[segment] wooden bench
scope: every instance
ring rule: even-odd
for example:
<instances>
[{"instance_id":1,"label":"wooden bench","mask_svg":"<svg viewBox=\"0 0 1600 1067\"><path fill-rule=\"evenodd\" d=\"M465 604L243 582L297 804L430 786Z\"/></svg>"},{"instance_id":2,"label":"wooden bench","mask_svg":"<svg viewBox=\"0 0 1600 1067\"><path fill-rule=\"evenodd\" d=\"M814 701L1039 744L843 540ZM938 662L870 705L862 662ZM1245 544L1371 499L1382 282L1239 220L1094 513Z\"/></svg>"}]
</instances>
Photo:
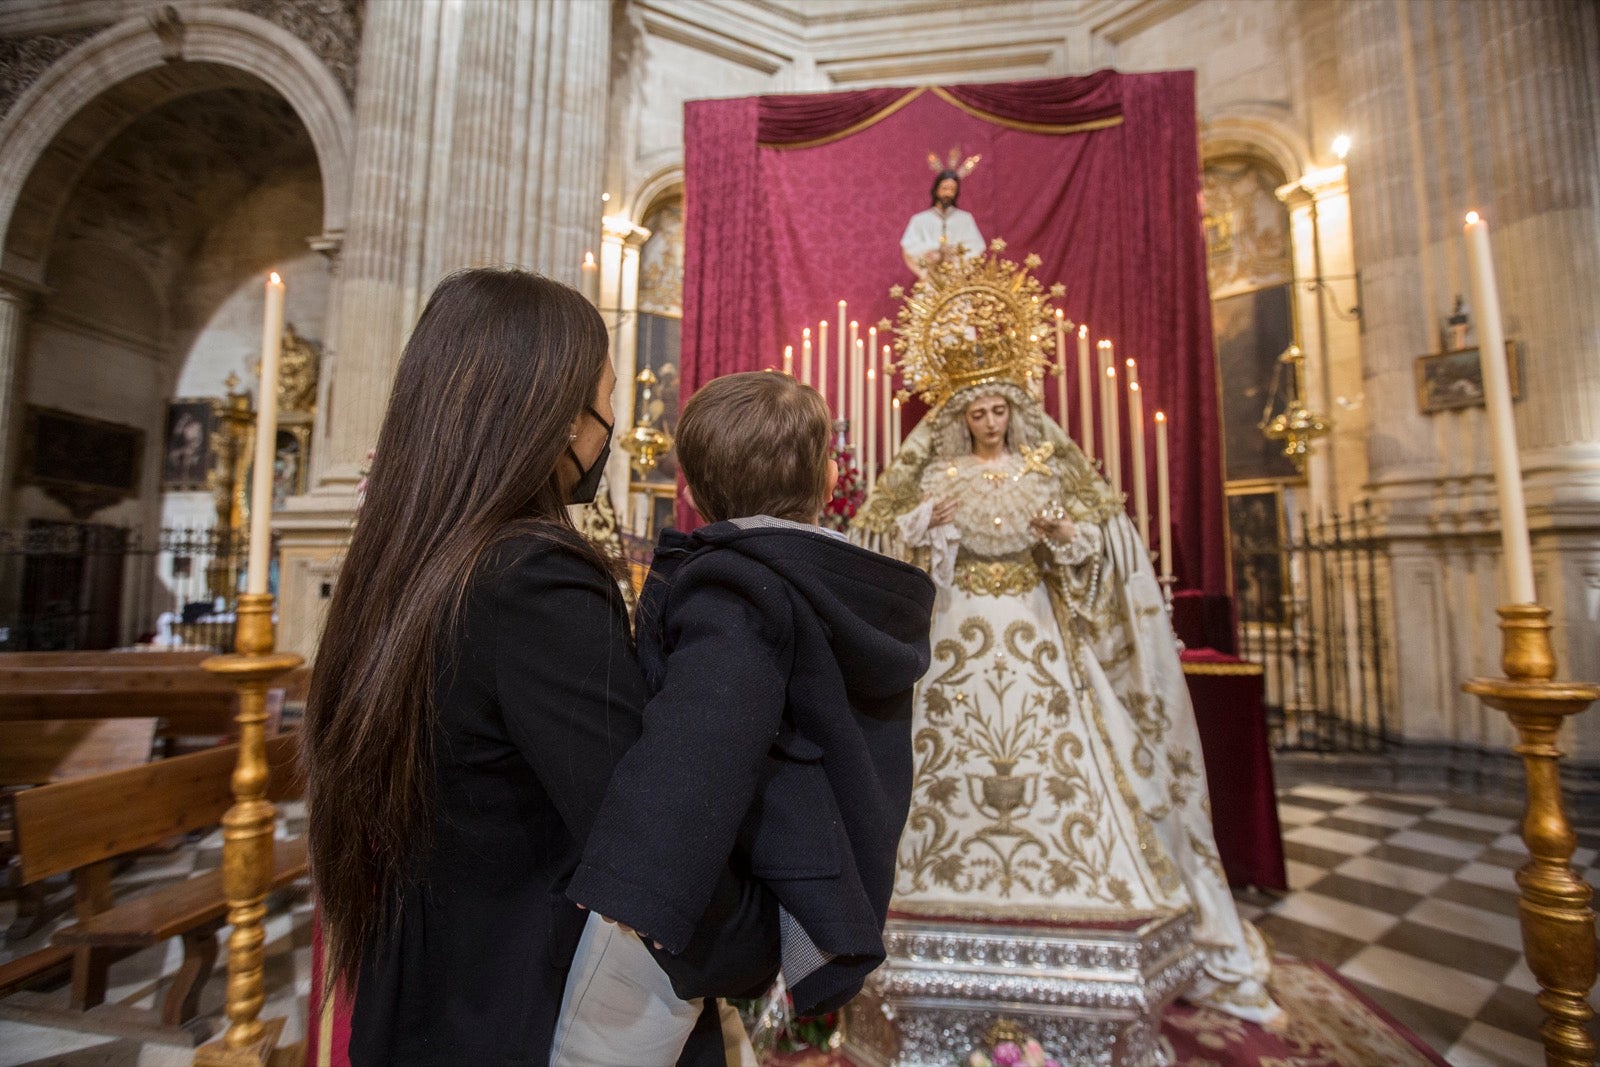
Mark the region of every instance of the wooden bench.
<instances>
[{"instance_id":1,"label":"wooden bench","mask_svg":"<svg viewBox=\"0 0 1600 1067\"><path fill-rule=\"evenodd\" d=\"M226 920L228 910L220 868L141 895L58 931L53 938L53 946L80 946L92 949L138 950L177 937L183 938L184 959L163 1000L161 1015L163 1024L177 1027L195 1017L201 990L213 971L218 952L217 933ZM283 889L308 873L307 841L301 837L274 843L273 869L269 885L271 890Z\"/></svg>"},{"instance_id":2,"label":"wooden bench","mask_svg":"<svg viewBox=\"0 0 1600 1067\"><path fill-rule=\"evenodd\" d=\"M59 720L0 721L0 787L34 786L128 768L150 761L159 719L152 717L124 718Z\"/></svg>"},{"instance_id":3,"label":"wooden bench","mask_svg":"<svg viewBox=\"0 0 1600 1067\"><path fill-rule=\"evenodd\" d=\"M115 858L158 843L174 835L216 825L233 802L231 780L239 751L234 744L131 768L47 785L17 794L13 800L20 881L25 885L71 871L78 923L56 932L54 944L0 969L0 994L40 974L22 961L40 969L58 968L69 955L72 961L71 1007L82 1010L104 1003L107 967L126 952L176 936L184 936L185 962L163 1008L163 1018L176 1014L182 1022L193 1014L195 996L215 961L217 917L226 910L219 873L204 875L116 904L111 892L111 866ZM297 766L298 735L286 734L268 741L269 799L276 802L299 796L303 789ZM275 875L274 885L286 884L305 873L304 851L283 844L285 864ZM98 918L98 926L82 925Z\"/></svg>"},{"instance_id":4,"label":"wooden bench","mask_svg":"<svg viewBox=\"0 0 1600 1067\"><path fill-rule=\"evenodd\" d=\"M152 755L158 720L154 718L131 718L0 722L0 795L7 817L0 829L0 866L9 865L15 850L9 810L11 790L128 768L148 762ZM67 901L51 904L42 882L18 887L16 915L4 935L8 943L30 936L68 905Z\"/></svg>"},{"instance_id":5,"label":"wooden bench","mask_svg":"<svg viewBox=\"0 0 1600 1067\"><path fill-rule=\"evenodd\" d=\"M229 680L206 671L199 664L204 657L195 653L0 653L0 721L91 718L154 717L162 719L159 737L169 745L186 738L230 736L235 733L236 691ZM282 679L286 702L302 702L309 684L309 668L301 668Z\"/></svg>"}]
</instances>

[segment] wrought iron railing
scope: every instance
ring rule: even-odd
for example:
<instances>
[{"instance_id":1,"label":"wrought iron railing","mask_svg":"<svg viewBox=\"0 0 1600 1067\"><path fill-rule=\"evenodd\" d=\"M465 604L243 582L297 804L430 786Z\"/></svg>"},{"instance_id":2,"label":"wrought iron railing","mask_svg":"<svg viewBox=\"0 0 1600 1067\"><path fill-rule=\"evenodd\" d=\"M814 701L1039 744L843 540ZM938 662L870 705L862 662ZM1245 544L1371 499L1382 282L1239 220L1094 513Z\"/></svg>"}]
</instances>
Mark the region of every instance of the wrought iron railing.
<instances>
[{"instance_id":1,"label":"wrought iron railing","mask_svg":"<svg viewBox=\"0 0 1600 1067\"><path fill-rule=\"evenodd\" d=\"M1384 545L1373 533L1372 507L1363 501L1346 514L1312 520L1305 515L1291 516L1277 540L1235 540L1232 547L1242 657L1264 666L1268 720L1274 746L1283 751L1382 753L1391 739L1384 679L1387 614L1383 609L1386 578Z\"/></svg>"},{"instance_id":2,"label":"wrought iron railing","mask_svg":"<svg viewBox=\"0 0 1600 1067\"><path fill-rule=\"evenodd\" d=\"M233 642L233 613L246 559L245 542L230 530L210 528L162 528L152 537L121 526L37 521L24 530L0 530L0 651L29 651L105 649L140 644L229 649Z\"/></svg>"}]
</instances>

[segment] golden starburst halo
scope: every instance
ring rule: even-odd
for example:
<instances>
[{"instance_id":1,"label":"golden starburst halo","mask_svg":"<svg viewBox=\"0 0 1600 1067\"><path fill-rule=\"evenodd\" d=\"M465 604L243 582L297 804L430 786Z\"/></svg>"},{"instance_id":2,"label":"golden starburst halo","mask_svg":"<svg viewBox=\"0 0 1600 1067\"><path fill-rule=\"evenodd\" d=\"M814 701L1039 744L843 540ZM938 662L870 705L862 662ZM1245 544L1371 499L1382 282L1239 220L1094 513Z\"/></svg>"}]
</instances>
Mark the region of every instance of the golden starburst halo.
<instances>
[{"instance_id":1,"label":"golden starburst halo","mask_svg":"<svg viewBox=\"0 0 1600 1067\"><path fill-rule=\"evenodd\" d=\"M1042 377L1054 347L1055 316L1042 284L1028 272L1039 263L1036 256L1027 256L1025 267L1001 257L1005 244L997 237L987 251L967 256L965 248L936 263L904 296L891 290L891 296L902 299L897 318L894 346L908 392L918 394L935 408L961 388L991 382L1008 382L1029 388Z\"/></svg>"}]
</instances>

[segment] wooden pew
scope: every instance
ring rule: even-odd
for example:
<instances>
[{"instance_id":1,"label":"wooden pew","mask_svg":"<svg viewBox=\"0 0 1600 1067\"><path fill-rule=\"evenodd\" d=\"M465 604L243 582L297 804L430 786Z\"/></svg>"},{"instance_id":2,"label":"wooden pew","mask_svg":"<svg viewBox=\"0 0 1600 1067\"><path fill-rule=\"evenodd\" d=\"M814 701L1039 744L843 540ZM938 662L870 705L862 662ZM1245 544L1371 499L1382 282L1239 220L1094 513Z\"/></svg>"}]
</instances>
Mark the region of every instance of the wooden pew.
<instances>
[{"instance_id":1,"label":"wooden pew","mask_svg":"<svg viewBox=\"0 0 1600 1067\"><path fill-rule=\"evenodd\" d=\"M70 667L99 666L122 667L156 667L167 668L197 665L214 653L210 651L170 651L148 652L112 651L64 651L60 652L14 652L0 653L0 667Z\"/></svg>"},{"instance_id":2,"label":"wooden pew","mask_svg":"<svg viewBox=\"0 0 1600 1067\"><path fill-rule=\"evenodd\" d=\"M73 874L78 922L55 933L54 944L13 963L32 959L39 968L58 967L69 951L72 958L72 1008L83 1010L103 1003L109 964L128 951L181 935L186 959L164 1001L163 1020L180 1023L193 1016L196 996L211 972L217 951L215 935L227 908L218 871L148 892L118 905L112 898L110 878L113 859L181 833L216 825L233 802L230 780L238 757L237 745L228 745L137 767L43 786L17 794L14 800L17 853L24 886L67 871ZM271 774L268 797L275 802L301 795L297 735L285 734L266 742ZM273 885L280 888L305 874L304 847L283 842L275 850L284 856L275 866ZM26 966L0 972L0 994L27 979Z\"/></svg>"},{"instance_id":3,"label":"wooden pew","mask_svg":"<svg viewBox=\"0 0 1600 1067\"><path fill-rule=\"evenodd\" d=\"M159 720L154 717L0 722L0 787L33 786L123 769L150 761Z\"/></svg>"},{"instance_id":4,"label":"wooden pew","mask_svg":"<svg viewBox=\"0 0 1600 1067\"><path fill-rule=\"evenodd\" d=\"M187 737L212 737L233 735L236 694L231 682L200 667L203 655L195 653L13 653L0 655L0 721L95 718L156 717L163 719L159 734L165 742ZM301 668L284 678L285 702L302 702L309 684L309 668ZM107 657L121 657L113 663Z\"/></svg>"},{"instance_id":5,"label":"wooden pew","mask_svg":"<svg viewBox=\"0 0 1600 1067\"><path fill-rule=\"evenodd\" d=\"M152 755L158 721L154 718L16 721L0 723L0 790L6 791L131 767L148 762ZM4 935L7 943L30 936L67 904L51 905L41 882L18 888L16 916ZM14 852L14 837L9 821L0 831L0 864L8 864ZM10 795L0 794L9 810Z\"/></svg>"}]
</instances>

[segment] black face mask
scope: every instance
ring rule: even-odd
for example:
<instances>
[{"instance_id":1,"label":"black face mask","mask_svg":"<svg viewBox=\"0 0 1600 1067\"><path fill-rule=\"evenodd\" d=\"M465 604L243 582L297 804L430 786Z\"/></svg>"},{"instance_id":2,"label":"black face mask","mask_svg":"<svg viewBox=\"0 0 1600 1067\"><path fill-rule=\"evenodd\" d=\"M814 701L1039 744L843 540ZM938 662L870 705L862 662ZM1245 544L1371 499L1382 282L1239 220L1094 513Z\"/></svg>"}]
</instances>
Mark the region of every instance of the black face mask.
<instances>
[{"instance_id":1,"label":"black face mask","mask_svg":"<svg viewBox=\"0 0 1600 1067\"><path fill-rule=\"evenodd\" d=\"M591 504L596 497L611 450L611 438L615 423L607 423L591 405L586 411L598 422L606 428L606 441L593 463L586 470L569 443L567 452L580 472L580 477L569 492L569 504Z\"/></svg>"}]
</instances>

